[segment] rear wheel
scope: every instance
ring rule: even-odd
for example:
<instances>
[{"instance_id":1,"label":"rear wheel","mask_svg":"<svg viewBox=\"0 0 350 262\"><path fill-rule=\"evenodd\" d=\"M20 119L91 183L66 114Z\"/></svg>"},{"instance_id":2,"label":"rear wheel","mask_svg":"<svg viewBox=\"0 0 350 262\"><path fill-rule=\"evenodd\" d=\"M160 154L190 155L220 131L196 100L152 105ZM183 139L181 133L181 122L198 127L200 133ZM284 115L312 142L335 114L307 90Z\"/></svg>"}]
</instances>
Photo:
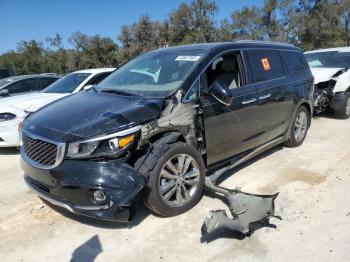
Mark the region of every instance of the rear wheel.
<instances>
[{"instance_id":1,"label":"rear wheel","mask_svg":"<svg viewBox=\"0 0 350 262\"><path fill-rule=\"evenodd\" d=\"M285 143L285 146L291 147L295 147L300 146L303 142L305 140L310 123L311 118L309 113L305 106L301 106L298 110L293 120L289 134L290 134L288 139Z\"/></svg>"},{"instance_id":2,"label":"rear wheel","mask_svg":"<svg viewBox=\"0 0 350 262\"><path fill-rule=\"evenodd\" d=\"M346 92L348 93L345 93L343 100L341 103L341 106L339 110L335 110L335 116L338 118L344 119L348 119L350 116L350 93Z\"/></svg>"},{"instance_id":3,"label":"rear wheel","mask_svg":"<svg viewBox=\"0 0 350 262\"><path fill-rule=\"evenodd\" d=\"M154 156L159 160L155 164L153 169L149 171L149 182L144 194L144 201L145 205L158 214L164 216L174 216L185 212L195 206L201 198L204 186L205 174L205 167L201 156L198 151L191 146L181 142L168 145L168 149L164 153L161 149L158 156ZM147 161L151 161L154 157L147 159L146 157L144 164L148 165Z\"/></svg>"}]
</instances>

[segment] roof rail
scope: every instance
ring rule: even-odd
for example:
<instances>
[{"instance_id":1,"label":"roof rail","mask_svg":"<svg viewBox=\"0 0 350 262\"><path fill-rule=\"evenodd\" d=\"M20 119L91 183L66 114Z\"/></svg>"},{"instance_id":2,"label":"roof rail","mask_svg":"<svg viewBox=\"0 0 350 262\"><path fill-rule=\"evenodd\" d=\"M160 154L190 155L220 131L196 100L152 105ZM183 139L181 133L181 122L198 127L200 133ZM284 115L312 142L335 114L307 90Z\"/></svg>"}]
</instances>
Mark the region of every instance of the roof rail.
<instances>
[{"instance_id":1,"label":"roof rail","mask_svg":"<svg viewBox=\"0 0 350 262\"><path fill-rule=\"evenodd\" d=\"M280 42L267 41L261 40L238 40L233 42L240 43L253 43L266 44L277 45L288 46L293 47L293 45L288 43Z\"/></svg>"}]
</instances>

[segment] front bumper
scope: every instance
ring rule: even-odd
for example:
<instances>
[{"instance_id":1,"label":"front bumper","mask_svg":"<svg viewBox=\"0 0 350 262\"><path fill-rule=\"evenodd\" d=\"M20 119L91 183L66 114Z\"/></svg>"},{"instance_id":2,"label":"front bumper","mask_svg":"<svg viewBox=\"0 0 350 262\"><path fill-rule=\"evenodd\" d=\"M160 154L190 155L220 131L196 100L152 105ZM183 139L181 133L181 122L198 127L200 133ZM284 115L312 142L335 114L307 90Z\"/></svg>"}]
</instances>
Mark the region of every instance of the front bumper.
<instances>
[{"instance_id":1,"label":"front bumper","mask_svg":"<svg viewBox=\"0 0 350 262\"><path fill-rule=\"evenodd\" d=\"M121 222L129 222L131 219L131 213L130 209L132 204L139 193L145 185L145 178L135 170L127 164L117 160L103 162L89 161L67 160L63 161L58 167L50 170L45 170L34 167L30 165L21 158L21 165L25 173L24 178L28 186L42 198L54 205L65 209L73 213L98 219ZM94 192L97 190L104 191L106 199L98 201L94 198Z\"/></svg>"},{"instance_id":2,"label":"front bumper","mask_svg":"<svg viewBox=\"0 0 350 262\"><path fill-rule=\"evenodd\" d=\"M342 108L344 99L345 99L346 93L344 92L338 92L340 93L335 93L330 103L329 107L334 110L340 110Z\"/></svg>"},{"instance_id":3,"label":"front bumper","mask_svg":"<svg viewBox=\"0 0 350 262\"><path fill-rule=\"evenodd\" d=\"M20 124L22 120L15 119L7 122L4 122L0 123L0 147L15 147L19 146L20 143L19 138L19 124Z\"/></svg>"}]
</instances>

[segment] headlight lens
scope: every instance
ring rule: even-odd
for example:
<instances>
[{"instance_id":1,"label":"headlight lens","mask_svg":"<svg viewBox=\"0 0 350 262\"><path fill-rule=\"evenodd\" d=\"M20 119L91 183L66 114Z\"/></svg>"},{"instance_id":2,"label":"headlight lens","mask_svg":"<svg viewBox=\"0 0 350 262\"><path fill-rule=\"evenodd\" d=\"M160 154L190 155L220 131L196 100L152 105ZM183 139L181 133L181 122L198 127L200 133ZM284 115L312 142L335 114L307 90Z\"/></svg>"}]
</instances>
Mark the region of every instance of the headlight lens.
<instances>
[{"instance_id":1,"label":"headlight lens","mask_svg":"<svg viewBox=\"0 0 350 262\"><path fill-rule=\"evenodd\" d=\"M136 133L120 136L116 132L115 136L111 135L106 136L79 142L71 143L68 145L68 149L67 156L71 158L90 158L107 156L114 157L118 156L120 152L121 152L135 141Z\"/></svg>"},{"instance_id":2,"label":"headlight lens","mask_svg":"<svg viewBox=\"0 0 350 262\"><path fill-rule=\"evenodd\" d=\"M7 121L17 118L15 117L17 116L11 113L0 113L0 122Z\"/></svg>"}]
</instances>

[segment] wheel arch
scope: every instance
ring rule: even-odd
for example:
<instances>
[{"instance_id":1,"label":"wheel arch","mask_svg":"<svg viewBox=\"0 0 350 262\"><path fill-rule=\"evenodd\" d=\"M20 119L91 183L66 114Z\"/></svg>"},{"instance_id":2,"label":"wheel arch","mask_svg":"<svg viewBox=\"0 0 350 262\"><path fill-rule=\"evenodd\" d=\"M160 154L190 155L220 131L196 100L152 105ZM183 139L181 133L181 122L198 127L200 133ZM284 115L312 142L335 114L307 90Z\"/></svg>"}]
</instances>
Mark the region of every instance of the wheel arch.
<instances>
[{"instance_id":1,"label":"wheel arch","mask_svg":"<svg viewBox=\"0 0 350 262\"><path fill-rule=\"evenodd\" d=\"M311 124L311 120L313 115L313 108L310 102L306 100L302 100L296 105L288 126L288 129L285 135L285 140L288 140L290 133L291 127L293 123L293 119L295 118L296 114L301 106L304 106L307 110L309 114L310 119L309 124L309 128Z\"/></svg>"},{"instance_id":2,"label":"wheel arch","mask_svg":"<svg viewBox=\"0 0 350 262\"><path fill-rule=\"evenodd\" d=\"M149 143L153 144L158 142L161 141L165 143L169 144L177 142L182 142L187 143L185 136L180 132L176 130L169 130L160 132L154 134L148 138Z\"/></svg>"},{"instance_id":3,"label":"wheel arch","mask_svg":"<svg viewBox=\"0 0 350 262\"><path fill-rule=\"evenodd\" d=\"M309 128L311 124L311 120L313 115L313 109L309 103L305 102L302 103L298 106L296 111L302 106L304 106L307 110L309 114L310 119L309 126Z\"/></svg>"},{"instance_id":4,"label":"wheel arch","mask_svg":"<svg viewBox=\"0 0 350 262\"><path fill-rule=\"evenodd\" d=\"M139 171L152 170L158 160L153 156L159 152L165 153L168 149L170 145L178 142L182 142L186 143L185 136L181 132L173 130L166 130L168 131L158 132L153 134L147 138L147 141L143 141L143 143L140 149L134 157L132 165ZM152 159L147 167L142 167L144 160L149 157L153 158ZM145 175L145 172L140 172Z\"/></svg>"}]
</instances>

